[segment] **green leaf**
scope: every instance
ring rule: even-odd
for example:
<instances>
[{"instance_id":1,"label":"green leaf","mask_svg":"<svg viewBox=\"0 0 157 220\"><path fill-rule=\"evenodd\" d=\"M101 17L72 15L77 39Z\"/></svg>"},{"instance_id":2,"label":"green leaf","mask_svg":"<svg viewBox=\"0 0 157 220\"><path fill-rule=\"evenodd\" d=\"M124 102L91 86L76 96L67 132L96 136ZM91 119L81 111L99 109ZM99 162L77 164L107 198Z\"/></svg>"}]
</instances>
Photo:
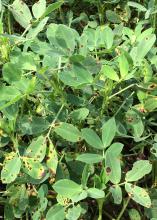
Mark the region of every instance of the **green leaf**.
<instances>
[{"instance_id":1,"label":"green leaf","mask_svg":"<svg viewBox=\"0 0 157 220\"><path fill-rule=\"evenodd\" d=\"M79 185L73 181L71 180L65 179L64 179L57 181L53 186L53 188L59 195L66 196L66 198L70 198L76 194L81 192L82 190L82 189L81 185Z\"/></svg>"},{"instance_id":2,"label":"green leaf","mask_svg":"<svg viewBox=\"0 0 157 220\"><path fill-rule=\"evenodd\" d=\"M157 157L157 143L154 143L153 146L150 151L153 155L154 154L155 157Z\"/></svg>"},{"instance_id":3,"label":"green leaf","mask_svg":"<svg viewBox=\"0 0 157 220\"><path fill-rule=\"evenodd\" d=\"M46 141L45 137L41 136L37 137L39 138L33 140L32 142L28 147L25 153L26 156L29 157L33 158L39 161L40 162L44 159L46 152Z\"/></svg>"},{"instance_id":4,"label":"green leaf","mask_svg":"<svg viewBox=\"0 0 157 220\"><path fill-rule=\"evenodd\" d=\"M139 212L135 209L129 209L128 212L130 219L131 220L141 220L141 217Z\"/></svg>"},{"instance_id":5,"label":"green leaf","mask_svg":"<svg viewBox=\"0 0 157 220\"><path fill-rule=\"evenodd\" d=\"M83 187L86 187L87 183L89 177L92 172L92 166L88 164L87 163L84 167L82 174L81 182Z\"/></svg>"},{"instance_id":6,"label":"green leaf","mask_svg":"<svg viewBox=\"0 0 157 220\"><path fill-rule=\"evenodd\" d=\"M55 132L64 139L71 142L78 142L80 140L81 134L79 130L71 124L65 123L61 123L60 125L55 128Z\"/></svg>"},{"instance_id":7,"label":"green leaf","mask_svg":"<svg viewBox=\"0 0 157 220\"><path fill-rule=\"evenodd\" d=\"M24 134L30 135L35 134L39 134L43 132L49 128L49 122L45 119L47 118L42 117L26 115L22 115L24 116L22 118L18 120L18 129L21 134L26 135Z\"/></svg>"},{"instance_id":8,"label":"green leaf","mask_svg":"<svg viewBox=\"0 0 157 220\"><path fill-rule=\"evenodd\" d=\"M103 149L103 144L100 138L99 137L92 129L88 128L85 128L81 130L82 138L85 139L85 140L88 144L94 148L99 149Z\"/></svg>"},{"instance_id":9,"label":"green leaf","mask_svg":"<svg viewBox=\"0 0 157 220\"><path fill-rule=\"evenodd\" d=\"M103 75L110 79L115 81L119 81L119 77L115 71L112 67L107 65L103 65L102 70Z\"/></svg>"},{"instance_id":10,"label":"green leaf","mask_svg":"<svg viewBox=\"0 0 157 220\"><path fill-rule=\"evenodd\" d=\"M75 37L74 33L72 29L66 26L61 24L62 25L58 25L58 27L56 31L56 37L55 35L58 44L63 48L69 51L74 51L75 47Z\"/></svg>"},{"instance_id":11,"label":"green leaf","mask_svg":"<svg viewBox=\"0 0 157 220\"><path fill-rule=\"evenodd\" d=\"M153 71L152 67L146 59L144 62L143 70L144 72L144 82L147 83L151 81L153 75Z\"/></svg>"},{"instance_id":12,"label":"green leaf","mask_svg":"<svg viewBox=\"0 0 157 220\"><path fill-rule=\"evenodd\" d=\"M114 201L114 203L119 205L120 203L121 205L122 199L122 191L119 185L113 185L115 186L111 186L109 190L112 194Z\"/></svg>"},{"instance_id":13,"label":"green leaf","mask_svg":"<svg viewBox=\"0 0 157 220\"><path fill-rule=\"evenodd\" d=\"M21 94L14 86L1 86L0 89L0 102L5 101L9 101L13 100L18 97L22 95ZM0 108L1 110L1 106Z\"/></svg>"},{"instance_id":14,"label":"green leaf","mask_svg":"<svg viewBox=\"0 0 157 220\"><path fill-rule=\"evenodd\" d=\"M135 58L134 56L135 63L141 63L141 62L150 50L154 44L156 40L156 36L153 34L149 36L140 41L137 47L137 53Z\"/></svg>"},{"instance_id":15,"label":"green leaf","mask_svg":"<svg viewBox=\"0 0 157 220\"><path fill-rule=\"evenodd\" d=\"M51 173L53 173L55 176L58 164L58 157L57 152L52 142L50 142L48 148L47 158L46 163L48 168L50 169Z\"/></svg>"},{"instance_id":16,"label":"green leaf","mask_svg":"<svg viewBox=\"0 0 157 220\"><path fill-rule=\"evenodd\" d=\"M103 31L103 35L107 50L108 49L110 49L113 45L114 34L111 28L109 27L105 27Z\"/></svg>"},{"instance_id":17,"label":"green leaf","mask_svg":"<svg viewBox=\"0 0 157 220\"><path fill-rule=\"evenodd\" d=\"M21 161L17 154L13 152L12 152L10 153L6 156L6 157L4 161L4 165L2 170L1 173L1 179L3 183L7 183L8 184L14 181L19 173L21 168Z\"/></svg>"},{"instance_id":18,"label":"green leaf","mask_svg":"<svg viewBox=\"0 0 157 220\"><path fill-rule=\"evenodd\" d=\"M29 175L33 178L35 179L39 179L43 178L44 175L45 177L45 169L41 163L37 160L33 158L22 157L23 165L23 169L25 173Z\"/></svg>"},{"instance_id":19,"label":"green leaf","mask_svg":"<svg viewBox=\"0 0 157 220\"><path fill-rule=\"evenodd\" d=\"M28 192L26 188L25 184L15 185L17 184L11 184L9 187L9 184L7 188L7 192L9 195L9 203L13 205L14 217L19 218L21 217L24 212L25 212L27 207L28 207L29 200L28 199ZM12 204L17 204L15 205Z\"/></svg>"},{"instance_id":20,"label":"green leaf","mask_svg":"<svg viewBox=\"0 0 157 220\"><path fill-rule=\"evenodd\" d=\"M87 198L87 191L86 190L82 190L82 191L78 193L73 196L72 196L71 200L75 203L76 203Z\"/></svg>"},{"instance_id":21,"label":"green leaf","mask_svg":"<svg viewBox=\"0 0 157 220\"><path fill-rule=\"evenodd\" d=\"M44 13L46 9L46 0L39 0L39 1L35 3L32 7L32 11L35 18L37 19L41 17Z\"/></svg>"},{"instance_id":22,"label":"green leaf","mask_svg":"<svg viewBox=\"0 0 157 220\"><path fill-rule=\"evenodd\" d=\"M104 147L105 148L109 146L113 140L115 136L117 128L116 125L115 119L114 117L110 119L106 122L104 124L102 127L102 139Z\"/></svg>"},{"instance_id":23,"label":"green leaf","mask_svg":"<svg viewBox=\"0 0 157 220\"><path fill-rule=\"evenodd\" d=\"M88 196L88 197L96 199L104 198L105 196L105 195L104 191L96 188L90 188L87 190Z\"/></svg>"},{"instance_id":24,"label":"green leaf","mask_svg":"<svg viewBox=\"0 0 157 220\"><path fill-rule=\"evenodd\" d=\"M11 63L5 63L7 64L3 65L2 74L3 72L3 79L10 84L12 83L20 80L22 76L22 71L17 64Z\"/></svg>"},{"instance_id":25,"label":"green leaf","mask_svg":"<svg viewBox=\"0 0 157 220\"><path fill-rule=\"evenodd\" d=\"M129 0L128 5L137 9L139 10L137 11L141 11L144 12L148 10L142 5L136 2L130 1Z\"/></svg>"},{"instance_id":26,"label":"green leaf","mask_svg":"<svg viewBox=\"0 0 157 220\"><path fill-rule=\"evenodd\" d=\"M136 181L140 179L145 176L145 175L150 173L152 169L152 166L148 160L142 160L135 162L133 165L133 166L132 170L128 171L126 174L125 180L128 182L131 182Z\"/></svg>"},{"instance_id":27,"label":"green leaf","mask_svg":"<svg viewBox=\"0 0 157 220\"><path fill-rule=\"evenodd\" d=\"M121 23L121 19L119 15L115 12L111 10L107 10L106 13L107 20L111 22L112 23Z\"/></svg>"},{"instance_id":28,"label":"green leaf","mask_svg":"<svg viewBox=\"0 0 157 220\"><path fill-rule=\"evenodd\" d=\"M47 6L46 10L42 16L42 18L46 17L47 16L52 12L59 8L60 8L60 6L65 2L63 1L59 1L48 5L48 8Z\"/></svg>"},{"instance_id":29,"label":"green leaf","mask_svg":"<svg viewBox=\"0 0 157 220\"><path fill-rule=\"evenodd\" d=\"M123 144L119 143L115 143L113 144L107 149L106 154L105 167L106 165L106 172L108 176L110 181L115 184L118 184L120 182L121 178L121 169L120 154L123 148Z\"/></svg>"},{"instance_id":30,"label":"green leaf","mask_svg":"<svg viewBox=\"0 0 157 220\"><path fill-rule=\"evenodd\" d=\"M64 207L60 206L62 205L57 204L53 206L48 210L48 211L46 215L46 220L64 220L65 218L65 212Z\"/></svg>"},{"instance_id":31,"label":"green leaf","mask_svg":"<svg viewBox=\"0 0 157 220\"><path fill-rule=\"evenodd\" d=\"M76 88L83 85L90 84L92 83L93 79L92 75L90 74L88 70L81 65L75 65L77 64L73 65L71 69L67 69L62 72L60 72L59 77L62 82L66 85L74 87L76 87Z\"/></svg>"},{"instance_id":32,"label":"green leaf","mask_svg":"<svg viewBox=\"0 0 157 220\"><path fill-rule=\"evenodd\" d=\"M101 162L103 159L103 157L102 156L98 154L85 153L80 155L75 159L77 160L88 164L92 164Z\"/></svg>"},{"instance_id":33,"label":"green leaf","mask_svg":"<svg viewBox=\"0 0 157 220\"><path fill-rule=\"evenodd\" d=\"M151 206L151 201L149 196L147 192L142 188L129 183L126 183L125 185L125 189L130 197L136 202L143 206L147 208L150 208Z\"/></svg>"},{"instance_id":34,"label":"green leaf","mask_svg":"<svg viewBox=\"0 0 157 220\"><path fill-rule=\"evenodd\" d=\"M144 131L144 127L141 117L138 113L136 109L130 109L126 114L126 119L128 127L128 129L131 128L130 132L132 133L135 138L140 138L142 135Z\"/></svg>"},{"instance_id":35,"label":"green leaf","mask_svg":"<svg viewBox=\"0 0 157 220\"><path fill-rule=\"evenodd\" d=\"M35 57L34 53L30 52L20 52L16 55L17 56L13 58L12 57L11 62L13 62L16 68L19 69L23 70L36 71L37 69L36 57Z\"/></svg>"},{"instance_id":36,"label":"green leaf","mask_svg":"<svg viewBox=\"0 0 157 220\"><path fill-rule=\"evenodd\" d=\"M147 99L144 104L144 108L149 112L154 111L156 108L157 110L157 98L155 97L151 97Z\"/></svg>"},{"instance_id":37,"label":"green leaf","mask_svg":"<svg viewBox=\"0 0 157 220\"><path fill-rule=\"evenodd\" d=\"M152 203L150 208L146 209L145 208L145 212L146 214L148 219L155 220L157 220L157 191L156 187L154 187L150 189L149 192L149 193L151 200Z\"/></svg>"},{"instance_id":38,"label":"green leaf","mask_svg":"<svg viewBox=\"0 0 157 220\"><path fill-rule=\"evenodd\" d=\"M129 70L129 64L127 59L125 55L123 54L121 55L120 55L118 59L119 65L120 70L121 78L125 78L126 75L127 77Z\"/></svg>"},{"instance_id":39,"label":"green leaf","mask_svg":"<svg viewBox=\"0 0 157 220\"><path fill-rule=\"evenodd\" d=\"M28 6L22 1L20 0L15 0L12 5L9 6L9 9L12 13L16 21L24 28L26 28L31 24L32 16Z\"/></svg>"},{"instance_id":40,"label":"green leaf","mask_svg":"<svg viewBox=\"0 0 157 220\"><path fill-rule=\"evenodd\" d=\"M0 1L0 13L2 9L2 4L1 0Z\"/></svg>"},{"instance_id":41,"label":"green leaf","mask_svg":"<svg viewBox=\"0 0 157 220\"><path fill-rule=\"evenodd\" d=\"M80 205L79 204L76 206L71 207L73 208L69 208L67 213L66 218L68 220L78 220L81 214L82 209Z\"/></svg>"},{"instance_id":42,"label":"green leaf","mask_svg":"<svg viewBox=\"0 0 157 220\"><path fill-rule=\"evenodd\" d=\"M46 17L40 21L37 25L36 27L31 28L26 36L26 37L30 39L34 39L44 28L48 21L49 17Z\"/></svg>"},{"instance_id":43,"label":"green leaf","mask_svg":"<svg viewBox=\"0 0 157 220\"><path fill-rule=\"evenodd\" d=\"M77 109L71 112L70 114L71 118L75 121L81 121L85 120L89 113L89 110L86 108L80 108L78 109Z\"/></svg>"}]
</instances>

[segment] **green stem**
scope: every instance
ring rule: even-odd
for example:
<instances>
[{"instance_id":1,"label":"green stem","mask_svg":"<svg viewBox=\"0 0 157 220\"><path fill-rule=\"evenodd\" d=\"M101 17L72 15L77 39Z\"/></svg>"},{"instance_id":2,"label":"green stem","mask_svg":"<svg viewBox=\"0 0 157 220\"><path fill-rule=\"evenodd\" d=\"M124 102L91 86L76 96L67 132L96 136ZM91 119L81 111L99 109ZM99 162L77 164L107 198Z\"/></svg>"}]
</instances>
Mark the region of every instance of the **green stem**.
<instances>
[{"instance_id":1,"label":"green stem","mask_svg":"<svg viewBox=\"0 0 157 220\"><path fill-rule=\"evenodd\" d=\"M8 10L7 18L8 26L8 32L11 36L12 33L11 28L11 24L10 11Z\"/></svg>"},{"instance_id":2,"label":"green stem","mask_svg":"<svg viewBox=\"0 0 157 220\"><path fill-rule=\"evenodd\" d=\"M157 14L156 13L152 15L152 27L154 28L154 32L156 32L157 20ZM157 0L154 0L154 7L156 10L157 4Z\"/></svg>"},{"instance_id":3,"label":"green stem","mask_svg":"<svg viewBox=\"0 0 157 220\"><path fill-rule=\"evenodd\" d=\"M61 112L64 107L64 103L59 110L56 116L52 122L50 126L49 130L46 136L46 138L49 138L49 136L53 127Z\"/></svg>"},{"instance_id":4,"label":"green stem","mask_svg":"<svg viewBox=\"0 0 157 220\"><path fill-rule=\"evenodd\" d=\"M29 31L32 26L32 24L29 24L22 34L21 37L24 37L27 32Z\"/></svg>"},{"instance_id":5,"label":"green stem","mask_svg":"<svg viewBox=\"0 0 157 220\"><path fill-rule=\"evenodd\" d=\"M104 211L103 210L104 215L106 215L109 219L113 220L114 219L108 212Z\"/></svg>"},{"instance_id":6,"label":"green stem","mask_svg":"<svg viewBox=\"0 0 157 220\"><path fill-rule=\"evenodd\" d=\"M111 99L116 96L129 89L135 86L136 86L136 84L132 84L128 86L114 94L109 97L109 99Z\"/></svg>"},{"instance_id":7,"label":"green stem","mask_svg":"<svg viewBox=\"0 0 157 220\"><path fill-rule=\"evenodd\" d=\"M118 109L114 115L115 116L118 114L125 104L129 99L131 96L132 98L132 96L135 92L134 91L128 96L130 97L128 97L124 100L122 104Z\"/></svg>"},{"instance_id":8,"label":"green stem","mask_svg":"<svg viewBox=\"0 0 157 220\"><path fill-rule=\"evenodd\" d=\"M104 4L101 3L101 0L98 0L97 6L98 10L99 17L100 23L100 25L103 25L104 23L104 8L105 10Z\"/></svg>"},{"instance_id":9,"label":"green stem","mask_svg":"<svg viewBox=\"0 0 157 220\"><path fill-rule=\"evenodd\" d=\"M97 202L98 202L99 214L98 220L102 220L102 212L104 201L104 199L98 199Z\"/></svg>"},{"instance_id":10,"label":"green stem","mask_svg":"<svg viewBox=\"0 0 157 220\"><path fill-rule=\"evenodd\" d=\"M156 186L157 182L157 160L154 160L152 165L153 165L152 173L153 187Z\"/></svg>"},{"instance_id":11,"label":"green stem","mask_svg":"<svg viewBox=\"0 0 157 220\"><path fill-rule=\"evenodd\" d=\"M121 211L118 216L116 220L121 220L121 218L123 215L130 201L130 197L129 196L126 202L127 203L124 203Z\"/></svg>"}]
</instances>

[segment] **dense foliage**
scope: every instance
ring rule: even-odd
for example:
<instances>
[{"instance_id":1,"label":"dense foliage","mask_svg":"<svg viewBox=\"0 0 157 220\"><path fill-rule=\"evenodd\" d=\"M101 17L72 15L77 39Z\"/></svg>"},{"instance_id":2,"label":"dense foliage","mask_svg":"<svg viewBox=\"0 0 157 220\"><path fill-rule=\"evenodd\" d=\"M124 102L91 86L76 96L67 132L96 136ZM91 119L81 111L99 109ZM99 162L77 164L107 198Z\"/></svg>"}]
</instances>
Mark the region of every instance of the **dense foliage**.
<instances>
[{"instance_id":1,"label":"dense foliage","mask_svg":"<svg viewBox=\"0 0 157 220\"><path fill-rule=\"evenodd\" d=\"M130 1L116 0L103 1L99 0L69 0L52 2L43 0L36 2L16 0L0 0L0 64L1 68L0 83L0 165L1 169L0 186L0 216L7 220L20 219L45 220L93 220L98 219L135 220L146 219L157 220L157 136L156 132L157 122L157 50L156 46L157 0Z\"/></svg>"}]
</instances>

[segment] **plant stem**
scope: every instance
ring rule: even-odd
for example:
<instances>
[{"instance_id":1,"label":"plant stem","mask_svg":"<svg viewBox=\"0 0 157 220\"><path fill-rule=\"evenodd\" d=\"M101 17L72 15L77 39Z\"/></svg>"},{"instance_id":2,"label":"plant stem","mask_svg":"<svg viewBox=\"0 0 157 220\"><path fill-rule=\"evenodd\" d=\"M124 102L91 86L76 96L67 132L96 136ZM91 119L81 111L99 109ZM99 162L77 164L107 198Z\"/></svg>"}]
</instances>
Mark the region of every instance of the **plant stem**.
<instances>
[{"instance_id":1,"label":"plant stem","mask_svg":"<svg viewBox=\"0 0 157 220\"><path fill-rule=\"evenodd\" d=\"M114 115L115 117L123 107L125 104L129 99L135 92L134 91L129 95L130 96L126 98L118 109Z\"/></svg>"},{"instance_id":2,"label":"plant stem","mask_svg":"<svg viewBox=\"0 0 157 220\"><path fill-rule=\"evenodd\" d=\"M127 203L124 203L121 211L118 216L116 220L121 220L121 218L123 215L130 201L130 197L129 196L126 202Z\"/></svg>"},{"instance_id":3,"label":"plant stem","mask_svg":"<svg viewBox=\"0 0 157 220\"><path fill-rule=\"evenodd\" d=\"M155 34L156 33L157 19L157 14L156 13L152 15L152 26L154 29ZM154 0L154 7L156 11L157 4L157 0Z\"/></svg>"},{"instance_id":4,"label":"plant stem","mask_svg":"<svg viewBox=\"0 0 157 220\"><path fill-rule=\"evenodd\" d=\"M113 220L114 219L108 212L104 211L103 212L109 219Z\"/></svg>"},{"instance_id":5,"label":"plant stem","mask_svg":"<svg viewBox=\"0 0 157 220\"><path fill-rule=\"evenodd\" d=\"M129 89L135 86L136 86L136 84L132 84L128 86L114 94L109 97L109 99L111 99L116 96Z\"/></svg>"},{"instance_id":6,"label":"plant stem","mask_svg":"<svg viewBox=\"0 0 157 220\"><path fill-rule=\"evenodd\" d=\"M102 212L104 201L104 199L98 199L97 202L98 202L99 214L98 220L102 220Z\"/></svg>"},{"instance_id":7,"label":"plant stem","mask_svg":"<svg viewBox=\"0 0 157 220\"><path fill-rule=\"evenodd\" d=\"M54 125L60 114L64 106L64 104L62 104L62 105L58 112L56 116L52 122L50 126L49 130L46 136L48 138Z\"/></svg>"}]
</instances>

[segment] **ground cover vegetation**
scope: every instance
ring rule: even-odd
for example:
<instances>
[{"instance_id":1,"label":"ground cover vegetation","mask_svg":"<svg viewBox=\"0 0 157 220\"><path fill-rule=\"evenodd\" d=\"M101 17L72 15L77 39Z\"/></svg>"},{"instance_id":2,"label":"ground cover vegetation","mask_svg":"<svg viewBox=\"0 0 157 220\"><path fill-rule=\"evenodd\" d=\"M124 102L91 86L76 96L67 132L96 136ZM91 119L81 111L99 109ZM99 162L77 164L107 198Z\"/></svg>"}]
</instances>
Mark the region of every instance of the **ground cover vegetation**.
<instances>
[{"instance_id":1,"label":"ground cover vegetation","mask_svg":"<svg viewBox=\"0 0 157 220\"><path fill-rule=\"evenodd\" d=\"M20 219L31 220L101 220L105 219L126 220L157 220L157 113L157 51L156 44L157 22L157 0L139 0L135 1L119 0L80 0L51 1L41 0L37 1L5 0L0 0L0 126L0 217L7 220Z\"/></svg>"}]
</instances>

